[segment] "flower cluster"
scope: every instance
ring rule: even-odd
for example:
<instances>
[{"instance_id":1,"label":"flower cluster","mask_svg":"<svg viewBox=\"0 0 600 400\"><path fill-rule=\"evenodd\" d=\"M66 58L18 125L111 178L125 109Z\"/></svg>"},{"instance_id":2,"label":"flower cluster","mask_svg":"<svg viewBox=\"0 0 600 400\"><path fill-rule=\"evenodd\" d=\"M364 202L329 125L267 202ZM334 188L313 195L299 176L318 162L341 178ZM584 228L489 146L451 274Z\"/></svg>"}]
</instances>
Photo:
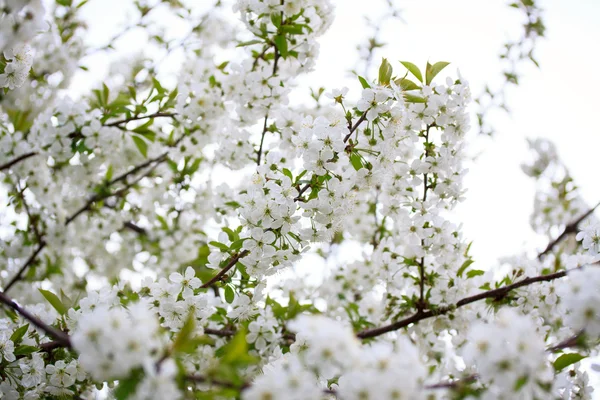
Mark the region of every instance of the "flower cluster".
<instances>
[{"instance_id":1,"label":"flower cluster","mask_svg":"<svg viewBox=\"0 0 600 400\"><path fill-rule=\"evenodd\" d=\"M552 372L546 355L543 336L538 332L535 325L529 318L509 309L502 309L496 316L494 321L490 323L481 322L473 325L467 336L467 342L463 350L463 356L468 365L475 365L482 382L490 385L487 394L488 398L506 398L506 391L514 391L519 398L542 398L548 396L548 392L552 385Z\"/></svg>"},{"instance_id":2,"label":"flower cluster","mask_svg":"<svg viewBox=\"0 0 600 400\"><path fill-rule=\"evenodd\" d=\"M22 86L31 68L33 59L32 50L27 43L44 27L44 7L41 0L13 1L0 1L0 51L3 51L4 60L0 64L4 66L0 71L0 88L7 88L11 90Z\"/></svg>"},{"instance_id":3,"label":"flower cluster","mask_svg":"<svg viewBox=\"0 0 600 400\"><path fill-rule=\"evenodd\" d=\"M79 360L83 368L95 379L101 381L127 375L132 369L149 364L161 357L158 353L159 345L157 334L158 323L154 315L150 310L147 303L131 304L128 310L118 307L111 309L104 307L94 307L93 311L81 315L77 322L77 326L71 338L75 350L80 354Z\"/></svg>"},{"instance_id":4,"label":"flower cluster","mask_svg":"<svg viewBox=\"0 0 600 400\"><path fill-rule=\"evenodd\" d=\"M94 398L106 394L121 399L239 398L246 399L399 399L460 398L591 398L587 375L578 361L592 354L600 331L598 253L599 227L550 141L530 141L535 159L523 169L538 185L532 226L550 242L538 255L522 254L504 258L498 270L477 264L454 210L465 196L470 85L460 74L445 76L448 62L427 63L424 69L404 60L398 66L382 59L377 79L360 76L346 87L312 89L310 105L297 100L305 85L299 77L315 69L320 37L334 21L331 0L237 0L228 12L218 3L205 15L179 1L133 2L139 18L104 47L89 49L82 35L86 28L77 15L87 2L62 1L47 14L48 31L34 37L43 11L38 1L0 0L0 86L9 86L0 96L0 263L6 267L0 273L0 392L3 398ZM138 28L150 32L148 46L117 60L104 84L94 84L90 93L70 85L77 69L85 76L87 56L113 48L121 35ZM178 18L184 37L160 34L170 17Z\"/></svg>"}]
</instances>

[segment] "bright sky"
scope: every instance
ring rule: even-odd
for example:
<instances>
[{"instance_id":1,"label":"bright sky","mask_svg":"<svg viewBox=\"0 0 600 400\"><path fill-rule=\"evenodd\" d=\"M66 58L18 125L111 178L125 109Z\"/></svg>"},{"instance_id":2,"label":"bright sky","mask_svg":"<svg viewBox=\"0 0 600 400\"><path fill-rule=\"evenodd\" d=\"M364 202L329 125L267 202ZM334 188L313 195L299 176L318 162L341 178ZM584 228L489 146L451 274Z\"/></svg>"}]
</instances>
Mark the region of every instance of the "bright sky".
<instances>
[{"instance_id":1,"label":"bright sky","mask_svg":"<svg viewBox=\"0 0 600 400\"><path fill-rule=\"evenodd\" d=\"M528 68L520 86L509 91L509 105L513 110L511 115L498 118L495 125L498 135L492 139L480 137L472 142L471 153L480 155L470 169L466 184L468 188L467 199L458 209L466 238L474 241L472 250L481 270L493 267L497 258L527 250L534 254L545 245L545 240L534 236L529 224L529 217L533 208L534 182L522 173L519 166L527 157L526 137L548 137L556 143L559 153L579 186L588 205L600 201L600 187L595 169L600 143L595 117L600 106L600 76L597 72L600 54L596 51L600 37L600 0L537 0L545 10L546 38L540 41L535 53L542 69ZM506 39L520 34L521 12L508 8L506 0L395 0L402 9L405 22L387 23L382 37L389 45L378 53L376 65L384 55L400 71L398 60L409 60L421 66L428 60L452 62L444 73L454 74L457 68L470 83L474 94L478 93L484 83L497 81L501 71L497 55ZM356 57L355 47L365 35L363 15L381 15L385 0L333 0L337 5L335 25L321 38L321 52L316 71L307 78L311 87L325 86L328 90L345 86L360 92L358 82L349 79L347 71L353 67ZM97 44L103 44L117 26L122 26L128 18L124 13L115 13L126 3L118 0L91 0L84 11L89 17L91 40ZM124 50L139 37L133 34L122 43ZM101 57L93 60L97 67L107 62ZM197 3L205 7L213 1L202 0ZM84 87L91 82L80 81Z\"/></svg>"}]
</instances>

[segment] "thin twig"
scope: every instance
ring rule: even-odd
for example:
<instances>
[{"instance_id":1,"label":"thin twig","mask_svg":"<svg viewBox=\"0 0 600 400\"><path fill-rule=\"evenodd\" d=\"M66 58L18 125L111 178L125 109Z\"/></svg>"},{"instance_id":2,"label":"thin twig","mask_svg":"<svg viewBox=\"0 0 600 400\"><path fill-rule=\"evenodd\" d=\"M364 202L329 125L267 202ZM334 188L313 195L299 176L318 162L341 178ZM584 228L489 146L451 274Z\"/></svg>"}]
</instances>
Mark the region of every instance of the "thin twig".
<instances>
[{"instance_id":1,"label":"thin twig","mask_svg":"<svg viewBox=\"0 0 600 400\"><path fill-rule=\"evenodd\" d=\"M265 116L262 133L258 151L257 152L257 166L260 166L264 141L268 128L269 109L268 108ZM274 51L274 64L272 74L271 76L273 77L276 75L277 71L278 62L280 55L278 51L277 46L273 45ZM283 12L282 15L283 17Z\"/></svg>"}]
</instances>

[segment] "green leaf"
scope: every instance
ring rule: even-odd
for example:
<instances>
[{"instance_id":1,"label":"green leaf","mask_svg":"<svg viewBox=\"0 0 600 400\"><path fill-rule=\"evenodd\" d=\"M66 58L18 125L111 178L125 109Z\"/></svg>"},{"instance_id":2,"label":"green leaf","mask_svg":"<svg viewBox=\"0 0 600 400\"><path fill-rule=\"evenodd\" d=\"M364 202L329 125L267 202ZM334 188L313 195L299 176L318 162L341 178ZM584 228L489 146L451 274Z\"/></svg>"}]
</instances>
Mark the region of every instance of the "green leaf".
<instances>
[{"instance_id":1,"label":"green leaf","mask_svg":"<svg viewBox=\"0 0 600 400\"><path fill-rule=\"evenodd\" d=\"M410 62L404 61L400 61L400 63L410 71L421 83L423 82L423 78L421 72L418 67L414 64Z\"/></svg>"},{"instance_id":2,"label":"green leaf","mask_svg":"<svg viewBox=\"0 0 600 400\"><path fill-rule=\"evenodd\" d=\"M14 355L17 356L23 356L31 354L39 351L40 349L39 348L35 346L25 345L20 345L15 348Z\"/></svg>"},{"instance_id":3,"label":"green leaf","mask_svg":"<svg viewBox=\"0 0 600 400\"><path fill-rule=\"evenodd\" d=\"M283 168L282 171L285 176L289 177L292 182L293 182L293 177L292 173L289 169L285 168Z\"/></svg>"},{"instance_id":4,"label":"green leaf","mask_svg":"<svg viewBox=\"0 0 600 400\"><path fill-rule=\"evenodd\" d=\"M256 44L263 43L263 41L261 40L252 40L248 41L239 43L236 47L242 47Z\"/></svg>"},{"instance_id":5,"label":"green leaf","mask_svg":"<svg viewBox=\"0 0 600 400\"><path fill-rule=\"evenodd\" d=\"M350 156L350 161L352 165L357 171L361 169L363 167L361 159L356 153L352 153Z\"/></svg>"},{"instance_id":6,"label":"green leaf","mask_svg":"<svg viewBox=\"0 0 600 400\"><path fill-rule=\"evenodd\" d=\"M238 236L237 235L234 231L227 227L223 227L222 230L224 232L227 234L229 240L232 242L236 240L237 240Z\"/></svg>"},{"instance_id":7,"label":"green leaf","mask_svg":"<svg viewBox=\"0 0 600 400\"><path fill-rule=\"evenodd\" d=\"M288 43L286 38L285 35L277 35L274 40L275 44L276 47L280 54L284 59L287 58L288 54Z\"/></svg>"},{"instance_id":8,"label":"green leaf","mask_svg":"<svg viewBox=\"0 0 600 400\"><path fill-rule=\"evenodd\" d=\"M587 357L577 353L567 353L563 354L554 361L553 365L556 372L560 372L561 371L568 366L578 362Z\"/></svg>"},{"instance_id":9,"label":"green leaf","mask_svg":"<svg viewBox=\"0 0 600 400\"><path fill-rule=\"evenodd\" d=\"M56 0L56 4L57 3L60 5L70 7L72 3L72 0Z\"/></svg>"},{"instance_id":10,"label":"green leaf","mask_svg":"<svg viewBox=\"0 0 600 400\"><path fill-rule=\"evenodd\" d=\"M527 375L525 375L521 377L515 382L514 391L518 391L528 382L529 378L529 376Z\"/></svg>"},{"instance_id":11,"label":"green leaf","mask_svg":"<svg viewBox=\"0 0 600 400\"><path fill-rule=\"evenodd\" d=\"M127 378L123 379L119 379L119 384L115 389L113 393L116 400L126 400L130 395L134 394L138 385L142 380L144 375L143 370L140 368L133 371Z\"/></svg>"},{"instance_id":12,"label":"green leaf","mask_svg":"<svg viewBox=\"0 0 600 400\"><path fill-rule=\"evenodd\" d=\"M450 64L449 62L438 62L432 65L428 63L427 62L426 75L426 84L429 85L436 75L443 70L446 66Z\"/></svg>"},{"instance_id":13,"label":"green leaf","mask_svg":"<svg viewBox=\"0 0 600 400\"><path fill-rule=\"evenodd\" d=\"M303 33L303 26L298 24L294 24L290 25L284 25L280 27L280 31L287 33L294 34L298 35Z\"/></svg>"},{"instance_id":14,"label":"green leaf","mask_svg":"<svg viewBox=\"0 0 600 400\"><path fill-rule=\"evenodd\" d=\"M229 247L226 245L222 243L214 241L210 241L209 244L220 249L221 250L226 252L229 251Z\"/></svg>"},{"instance_id":15,"label":"green leaf","mask_svg":"<svg viewBox=\"0 0 600 400\"><path fill-rule=\"evenodd\" d=\"M56 294L53 293L49 291L41 289L38 289L39 291L44 297L53 307L60 315L65 315L68 311L67 307L63 304Z\"/></svg>"},{"instance_id":16,"label":"green leaf","mask_svg":"<svg viewBox=\"0 0 600 400\"><path fill-rule=\"evenodd\" d=\"M404 97L407 102L412 103L426 103L426 99L421 97L405 93L404 92Z\"/></svg>"},{"instance_id":17,"label":"green leaf","mask_svg":"<svg viewBox=\"0 0 600 400\"><path fill-rule=\"evenodd\" d=\"M153 123L155 119L151 118L149 120L142 125L139 126L133 129L132 132L143 134L150 131L149 128Z\"/></svg>"},{"instance_id":18,"label":"green leaf","mask_svg":"<svg viewBox=\"0 0 600 400\"><path fill-rule=\"evenodd\" d=\"M280 12L276 12L271 14L271 21L275 27L279 28L281 25L282 19L281 14Z\"/></svg>"},{"instance_id":19,"label":"green leaf","mask_svg":"<svg viewBox=\"0 0 600 400\"><path fill-rule=\"evenodd\" d=\"M195 317L193 313L190 313L183 326L177 335L174 341L173 346L173 351L176 352L180 351L192 337L192 335L195 329Z\"/></svg>"},{"instance_id":20,"label":"green leaf","mask_svg":"<svg viewBox=\"0 0 600 400\"><path fill-rule=\"evenodd\" d=\"M391 64L386 60L388 59L383 58L379 70L379 82L381 85L385 85L389 84L392 74L393 70Z\"/></svg>"},{"instance_id":21,"label":"green leaf","mask_svg":"<svg viewBox=\"0 0 600 400\"><path fill-rule=\"evenodd\" d=\"M241 248L245 239L241 239L233 241L229 249L232 250L237 250Z\"/></svg>"},{"instance_id":22,"label":"green leaf","mask_svg":"<svg viewBox=\"0 0 600 400\"><path fill-rule=\"evenodd\" d=\"M474 260L470 259L467 259L461 266L458 270L457 272L457 276L460 277L462 277L463 272L472 264L474 263Z\"/></svg>"},{"instance_id":23,"label":"green leaf","mask_svg":"<svg viewBox=\"0 0 600 400\"><path fill-rule=\"evenodd\" d=\"M227 285L225 288L225 299L228 304L234 303L233 302L235 298L235 293L233 289L230 285Z\"/></svg>"},{"instance_id":24,"label":"green leaf","mask_svg":"<svg viewBox=\"0 0 600 400\"><path fill-rule=\"evenodd\" d=\"M242 327L238 331L234 337L222 349L222 361L225 363L235 365L247 365L257 362L256 358L248 354L248 345L246 341L246 329Z\"/></svg>"},{"instance_id":25,"label":"green leaf","mask_svg":"<svg viewBox=\"0 0 600 400\"><path fill-rule=\"evenodd\" d=\"M110 94L109 89L106 84L103 83L102 97L103 105L107 105L108 104L109 96Z\"/></svg>"},{"instance_id":26,"label":"green leaf","mask_svg":"<svg viewBox=\"0 0 600 400\"><path fill-rule=\"evenodd\" d=\"M153 83L153 87L156 89L159 94L162 94L166 92L166 90L160 83L156 78L152 78Z\"/></svg>"},{"instance_id":27,"label":"green leaf","mask_svg":"<svg viewBox=\"0 0 600 400\"><path fill-rule=\"evenodd\" d=\"M132 138L136 146L140 152L144 157L147 157L148 146L145 140L141 137L136 135L132 135Z\"/></svg>"},{"instance_id":28,"label":"green leaf","mask_svg":"<svg viewBox=\"0 0 600 400\"><path fill-rule=\"evenodd\" d=\"M414 82L408 79L405 78L395 79L395 83L399 86L405 91L413 90L417 90L421 87Z\"/></svg>"},{"instance_id":29,"label":"green leaf","mask_svg":"<svg viewBox=\"0 0 600 400\"><path fill-rule=\"evenodd\" d=\"M485 272L481 270L472 270L467 272L467 278L471 278L477 276L484 275Z\"/></svg>"},{"instance_id":30,"label":"green leaf","mask_svg":"<svg viewBox=\"0 0 600 400\"><path fill-rule=\"evenodd\" d=\"M361 84L364 89L369 88L371 87L366 80L366 79L360 76L358 76L358 78Z\"/></svg>"},{"instance_id":31,"label":"green leaf","mask_svg":"<svg viewBox=\"0 0 600 400\"><path fill-rule=\"evenodd\" d=\"M21 340L24 336L26 333L29 326L29 324L27 324L15 330L13 334L11 335L10 340L15 344L21 341Z\"/></svg>"}]
</instances>

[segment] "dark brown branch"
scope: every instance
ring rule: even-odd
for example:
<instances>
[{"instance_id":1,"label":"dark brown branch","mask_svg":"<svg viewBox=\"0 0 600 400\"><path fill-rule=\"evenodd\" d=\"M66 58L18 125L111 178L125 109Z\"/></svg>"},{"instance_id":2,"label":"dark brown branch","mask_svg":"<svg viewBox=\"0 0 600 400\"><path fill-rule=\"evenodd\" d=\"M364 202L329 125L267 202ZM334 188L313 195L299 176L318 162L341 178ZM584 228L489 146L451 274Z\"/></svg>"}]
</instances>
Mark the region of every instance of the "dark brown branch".
<instances>
[{"instance_id":1,"label":"dark brown branch","mask_svg":"<svg viewBox=\"0 0 600 400\"><path fill-rule=\"evenodd\" d=\"M36 317L20 306L13 300L3 292L0 292L0 302L11 308L35 326L44 332L48 336L54 339L61 347L71 348L71 344L69 336L65 333L43 322L43 321Z\"/></svg>"},{"instance_id":2,"label":"dark brown branch","mask_svg":"<svg viewBox=\"0 0 600 400\"><path fill-rule=\"evenodd\" d=\"M31 213L23 193L25 189L20 189L19 184L17 184L16 189L19 194L21 198L22 203L24 207L29 220L29 224L33 230L37 240L39 244L43 241L42 236L38 229L37 224Z\"/></svg>"},{"instance_id":3,"label":"dark brown branch","mask_svg":"<svg viewBox=\"0 0 600 400\"><path fill-rule=\"evenodd\" d=\"M555 246L556 246L569 235L576 232L580 223L594 212L596 208L600 206L600 202L584 214L574 221L568 224L560 235L555 239L549 243L546 248L542 252L538 254L538 259L544 258L543 256L552 251Z\"/></svg>"},{"instance_id":4,"label":"dark brown branch","mask_svg":"<svg viewBox=\"0 0 600 400\"><path fill-rule=\"evenodd\" d=\"M211 286L215 283L221 280L226 275L229 270L235 266L239 259L244 257L249 254L249 250L245 250L233 256L232 256L230 260L224 268L216 275L207 282L202 285L201 288L206 288Z\"/></svg>"},{"instance_id":5,"label":"dark brown branch","mask_svg":"<svg viewBox=\"0 0 600 400\"><path fill-rule=\"evenodd\" d=\"M135 232L141 235L147 235L147 233L146 229L141 227L130 221L128 221L124 223L123 227L130 230Z\"/></svg>"},{"instance_id":6,"label":"dark brown branch","mask_svg":"<svg viewBox=\"0 0 600 400\"><path fill-rule=\"evenodd\" d=\"M26 211L29 220L29 224L32 228L36 237L38 244L36 249L26 261L23 265L18 271L16 275L11 279L4 289L4 292L6 292L15 284L20 280L21 280L23 275L30 265L32 265L41 251L45 248L46 244L47 244L38 230L37 225L31 213L26 201L24 197L23 190L21 190L18 184L14 187L19 195L20 195L22 203Z\"/></svg>"},{"instance_id":7,"label":"dark brown branch","mask_svg":"<svg viewBox=\"0 0 600 400\"><path fill-rule=\"evenodd\" d=\"M15 276L11 279L4 289L4 292L6 292L15 284L20 280L21 280L22 276L29 266L33 264L40 252L45 248L47 243L43 239L38 245L35 251L30 256L19 270Z\"/></svg>"},{"instance_id":8,"label":"dark brown branch","mask_svg":"<svg viewBox=\"0 0 600 400\"><path fill-rule=\"evenodd\" d=\"M349 140L351 136L356 130L360 124L366 120L367 112L369 110L365 110L361 116L353 126L349 127L349 132L344 138L343 142L345 143Z\"/></svg>"},{"instance_id":9,"label":"dark brown branch","mask_svg":"<svg viewBox=\"0 0 600 400\"><path fill-rule=\"evenodd\" d=\"M14 165L26 159L34 156L38 154L37 152L30 152L22 155L4 164L0 165L0 171L7 169L8 169Z\"/></svg>"},{"instance_id":10,"label":"dark brown branch","mask_svg":"<svg viewBox=\"0 0 600 400\"><path fill-rule=\"evenodd\" d=\"M39 346L41 350L41 351L49 353L50 352L58 348L60 348L65 347L58 341L51 341L49 342L41 343Z\"/></svg>"},{"instance_id":11,"label":"dark brown branch","mask_svg":"<svg viewBox=\"0 0 600 400\"><path fill-rule=\"evenodd\" d=\"M222 329L204 328L204 333L206 334L224 337L232 336L235 335L236 331L232 329Z\"/></svg>"},{"instance_id":12,"label":"dark brown branch","mask_svg":"<svg viewBox=\"0 0 600 400\"><path fill-rule=\"evenodd\" d=\"M478 377L476 373L462 378L450 381L442 382L435 384L427 385L423 387L426 389L454 389L465 384L471 383L477 381Z\"/></svg>"},{"instance_id":13,"label":"dark brown branch","mask_svg":"<svg viewBox=\"0 0 600 400\"><path fill-rule=\"evenodd\" d=\"M87 211L95 202L122 194L126 190L127 190L141 179L146 176L156 168L156 166L167 159L167 153L164 153L156 158L150 159L117 177L107 183L107 186L126 180L130 176L154 163L157 163L145 173L133 182L115 192L106 194L96 194L90 197L86 203L66 220L65 225L68 225L76 219L81 214Z\"/></svg>"},{"instance_id":14,"label":"dark brown branch","mask_svg":"<svg viewBox=\"0 0 600 400\"><path fill-rule=\"evenodd\" d=\"M434 310L418 311L414 315L385 326L365 330L357 333L357 337L363 339L375 337L379 336L383 334L401 329L411 324L416 323L422 320L446 314L466 305L488 298L501 299L511 291L524 286L539 282L546 282L561 278L567 275L568 271L565 270L551 274L538 276L524 279L515 283L467 297L450 306L444 307Z\"/></svg>"},{"instance_id":15,"label":"dark brown branch","mask_svg":"<svg viewBox=\"0 0 600 400\"><path fill-rule=\"evenodd\" d=\"M582 340L584 337L584 331L581 331L576 334L558 343L547 348L546 351L552 352L556 352L567 348L576 347L582 345Z\"/></svg>"},{"instance_id":16,"label":"dark brown branch","mask_svg":"<svg viewBox=\"0 0 600 400\"><path fill-rule=\"evenodd\" d=\"M177 115L177 113L158 112L151 114L147 115L133 116L132 117L120 120L105 124L105 126L111 127L116 126L122 125L132 121L150 118L163 117L173 117Z\"/></svg>"}]
</instances>

